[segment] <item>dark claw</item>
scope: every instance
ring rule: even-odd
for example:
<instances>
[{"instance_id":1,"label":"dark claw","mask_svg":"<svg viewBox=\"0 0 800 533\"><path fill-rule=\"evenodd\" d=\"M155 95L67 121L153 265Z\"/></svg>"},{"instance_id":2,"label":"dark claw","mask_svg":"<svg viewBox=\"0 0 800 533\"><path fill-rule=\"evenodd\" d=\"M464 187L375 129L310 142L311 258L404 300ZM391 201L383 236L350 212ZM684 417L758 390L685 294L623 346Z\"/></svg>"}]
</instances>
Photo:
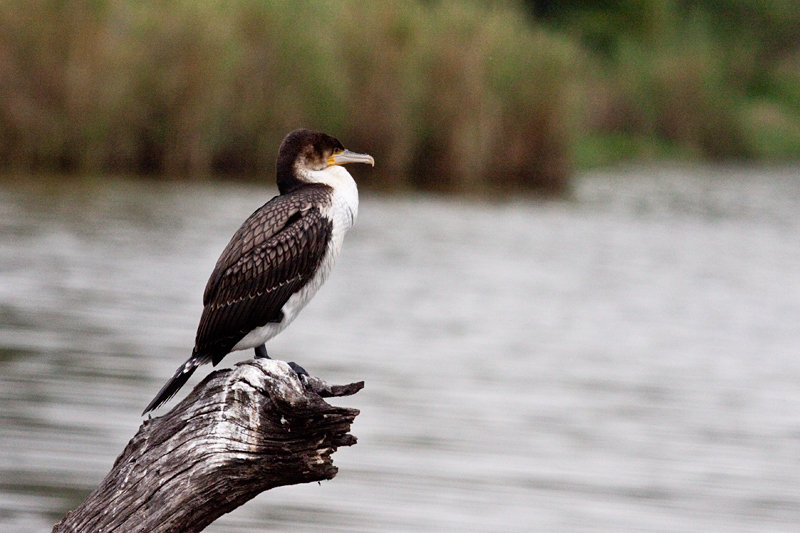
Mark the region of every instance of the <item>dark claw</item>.
<instances>
[{"instance_id":1,"label":"dark claw","mask_svg":"<svg viewBox=\"0 0 800 533\"><path fill-rule=\"evenodd\" d=\"M309 376L309 373L302 367L296 363L294 362L289 362L288 364L297 375L302 376L302 375Z\"/></svg>"}]
</instances>

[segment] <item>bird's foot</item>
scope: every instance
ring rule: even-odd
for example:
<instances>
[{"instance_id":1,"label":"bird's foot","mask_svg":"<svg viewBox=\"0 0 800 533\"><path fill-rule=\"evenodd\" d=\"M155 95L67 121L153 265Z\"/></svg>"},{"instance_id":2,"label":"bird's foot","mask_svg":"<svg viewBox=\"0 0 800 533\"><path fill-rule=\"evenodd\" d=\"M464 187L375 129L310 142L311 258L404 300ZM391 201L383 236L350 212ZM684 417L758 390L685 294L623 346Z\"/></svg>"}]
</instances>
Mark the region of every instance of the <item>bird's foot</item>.
<instances>
[{"instance_id":1,"label":"bird's foot","mask_svg":"<svg viewBox=\"0 0 800 533\"><path fill-rule=\"evenodd\" d=\"M293 371L299 376L309 376L309 373L302 367L296 363L294 362L288 362L288 364Z\"/></svg>"},{"instance_id":2,"label":"bird's foot","mask_svg":"<svg viewBox=\"0 0 800 533\"><path fill-rule=\"evenodd\" d=\"M271 359L267 353L266 349L265 344L263 344L254 348L255 354L255 359ZM293 371L299 376L309 376L309 373L301 366L294 362L289 362L288 364Z\"/></svg>"}]
</instances>

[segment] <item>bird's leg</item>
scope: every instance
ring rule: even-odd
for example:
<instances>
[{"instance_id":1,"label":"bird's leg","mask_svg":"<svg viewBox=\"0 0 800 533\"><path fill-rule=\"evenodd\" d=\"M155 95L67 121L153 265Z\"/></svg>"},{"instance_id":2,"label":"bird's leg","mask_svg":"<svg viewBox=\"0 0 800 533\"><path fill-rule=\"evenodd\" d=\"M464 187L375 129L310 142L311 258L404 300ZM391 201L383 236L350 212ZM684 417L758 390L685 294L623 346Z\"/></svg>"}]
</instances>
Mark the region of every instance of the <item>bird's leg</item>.
<instances>
[{"instance_id":1,"label":"bird's leg","mask_svg":"<svg viewBox=\"0 0 800 533\"><path fill-rule=\"evenodd\" d=\"M261 345L254 348L255 354L255 358L258 359L272 359L268 356L265 344L261 344Z\"/></svg>"}]
</instances>

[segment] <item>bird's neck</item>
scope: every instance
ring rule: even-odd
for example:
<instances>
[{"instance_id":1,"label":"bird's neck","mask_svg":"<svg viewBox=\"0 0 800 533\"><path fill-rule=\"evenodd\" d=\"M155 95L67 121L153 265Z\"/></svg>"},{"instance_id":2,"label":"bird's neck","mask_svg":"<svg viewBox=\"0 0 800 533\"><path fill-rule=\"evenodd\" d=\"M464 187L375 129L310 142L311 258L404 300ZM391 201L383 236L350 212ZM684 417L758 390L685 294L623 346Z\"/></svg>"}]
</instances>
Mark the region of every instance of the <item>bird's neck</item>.
<instances>
[{"instance_id":1,"label":"bird's neck","mask_svg":"<svg viewBox=\"0 0 800 533\"><path fill-rule=\"evenodd\" d=\"M354 224L357 216L359 200L357 186L354 180L350 174L343 166L337 165L331 165L322 170L317 171L305 169L299 172L301 180L307 183L318 183L330 186L334 192L334 200L335 208L344 210L349 220L348 229Z\"/></svg>"}]
</instances>

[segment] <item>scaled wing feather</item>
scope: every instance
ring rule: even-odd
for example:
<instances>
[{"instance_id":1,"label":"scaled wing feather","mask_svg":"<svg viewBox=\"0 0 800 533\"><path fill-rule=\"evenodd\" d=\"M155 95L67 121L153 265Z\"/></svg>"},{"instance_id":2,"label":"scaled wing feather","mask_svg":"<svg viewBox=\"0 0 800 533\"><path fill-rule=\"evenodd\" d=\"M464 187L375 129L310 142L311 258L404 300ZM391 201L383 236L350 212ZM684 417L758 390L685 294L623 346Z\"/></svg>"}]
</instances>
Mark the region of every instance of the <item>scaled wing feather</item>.
<instances>
[{"instance_id":1,"label":"scaled wing feather","mask_svg":"<svg viewBox=\"0 0 800 533\"><path fill-rule=\"evenodd\" d=\"M281 309L291 296L311 280L324 255L331 231L331 222L316 207L291 195L285 195L274 198L250 217L236 233L219 259L205 290L203 311L196 339L195 353L209 355L215 364L242 338L253 329L281 319Z\"/></svg>"}]
</instances>

